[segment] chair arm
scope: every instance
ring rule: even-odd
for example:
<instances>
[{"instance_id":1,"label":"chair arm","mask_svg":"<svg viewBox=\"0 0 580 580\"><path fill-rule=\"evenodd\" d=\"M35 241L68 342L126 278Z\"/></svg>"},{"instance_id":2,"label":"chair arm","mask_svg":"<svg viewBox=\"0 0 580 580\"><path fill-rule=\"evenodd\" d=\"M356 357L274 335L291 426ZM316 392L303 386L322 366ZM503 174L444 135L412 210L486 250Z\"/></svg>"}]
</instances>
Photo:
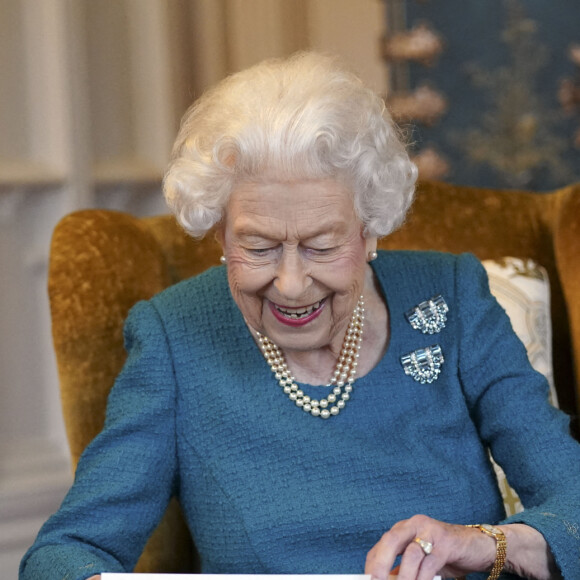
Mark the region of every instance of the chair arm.
<instances>
[{"instance_id":1,"label":"chair arm","mask_svg":"<svg viewBox=\"0 0 580 580\"><path fill-rule=\"evenodd\" d=\"M554 250L569 319L572 349L574 359L577 413L580 416L580 183L567 188L563 193L560 206L558 210L554 227Z\"/></svg>"}]
</instances>

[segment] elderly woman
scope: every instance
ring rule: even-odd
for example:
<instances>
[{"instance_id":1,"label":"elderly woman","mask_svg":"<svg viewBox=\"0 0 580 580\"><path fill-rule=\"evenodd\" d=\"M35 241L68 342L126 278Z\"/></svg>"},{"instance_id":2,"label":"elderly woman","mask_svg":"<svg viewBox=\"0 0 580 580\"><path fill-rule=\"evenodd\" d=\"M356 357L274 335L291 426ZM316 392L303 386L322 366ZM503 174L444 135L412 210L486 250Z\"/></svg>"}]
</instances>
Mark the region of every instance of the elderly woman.
<instances>
[{"instance_id":1,"label":"elderly woman","mask_svg":"<svg viewBox=\"0 0 580 580\"><path fill-rule=\"evenodd\" d=\"M474 257L408 252L376 253L377 240L400 225L412 200L416 171L380 98L325 56L302 54L285 61L270 61L230 77L198 101L185 117L165 181L166 198L183 227L195 237L214 229L223 246L223 264L133 307L125 327L128 360L110 395L106 426L80 460L75 483L60 510L46 524L21 565L21 580L84 579L106 571L130 571L172 495L178 497L201 557L204 573L365 573L384 580L397 564L401 579L461 576L479 571L493 580L503 571L531 579L580 578L580 447L567 434L567 418L547 404L547 382L530 368L523 345L514 336L506 315L490 295L485 272ZM527 510L506 520L488 450L504 468Z\"/></svg>"}]
</instances>

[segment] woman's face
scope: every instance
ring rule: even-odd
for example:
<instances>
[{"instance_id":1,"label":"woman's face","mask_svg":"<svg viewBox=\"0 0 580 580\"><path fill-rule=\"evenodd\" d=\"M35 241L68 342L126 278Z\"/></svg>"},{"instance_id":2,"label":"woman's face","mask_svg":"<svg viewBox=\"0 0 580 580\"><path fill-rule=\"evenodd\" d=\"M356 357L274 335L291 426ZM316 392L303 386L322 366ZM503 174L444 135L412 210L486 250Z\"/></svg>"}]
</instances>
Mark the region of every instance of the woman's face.
<instances>
[{"instance_id":1,"label":"woman's face","mask_svg":"<svg viewBox=\"0 0 580 580\"><path fill-rule=\"evenodd\" d=\"M244 183L235 188L226 207L224 224L220 234L227 259L228 280L233 297L250 327L266 335L284 350L309 350L329 347L333 350L340 351L345 331L360 294L364 294L365 276L367 272L367 254L376 248L376 239L363 237L362 224L355 214L351 193L341 183L331 180L260 183Z\"/></svg>"}]
</instances>

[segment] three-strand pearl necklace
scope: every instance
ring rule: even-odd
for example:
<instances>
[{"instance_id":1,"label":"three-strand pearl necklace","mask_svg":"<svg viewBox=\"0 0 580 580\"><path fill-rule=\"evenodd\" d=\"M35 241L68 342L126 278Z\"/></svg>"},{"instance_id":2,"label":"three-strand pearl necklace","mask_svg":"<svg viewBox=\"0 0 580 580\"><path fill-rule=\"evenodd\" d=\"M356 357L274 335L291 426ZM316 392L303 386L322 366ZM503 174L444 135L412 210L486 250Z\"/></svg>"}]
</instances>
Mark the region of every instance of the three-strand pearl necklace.
<instances>
[{"instance_id":1,"label":"three-strand pearl necklace","mask_svg":"<svg viewBox=\"0 0 580 580\"><path fill-rule=\"evenodd\" d=\"M313 416L325 419L339 414L344 409L352 391L358 364L358 360L363 338L364 318L364 301L361 295L353 312L333 375L327 385L334 388L326 397L319 400L311 398L303 392L295 382L295 378L290 371L280 348L267 337L257 332L258 342L265 358L280 386L291 401Z\"/></svg>"}]
</instances>

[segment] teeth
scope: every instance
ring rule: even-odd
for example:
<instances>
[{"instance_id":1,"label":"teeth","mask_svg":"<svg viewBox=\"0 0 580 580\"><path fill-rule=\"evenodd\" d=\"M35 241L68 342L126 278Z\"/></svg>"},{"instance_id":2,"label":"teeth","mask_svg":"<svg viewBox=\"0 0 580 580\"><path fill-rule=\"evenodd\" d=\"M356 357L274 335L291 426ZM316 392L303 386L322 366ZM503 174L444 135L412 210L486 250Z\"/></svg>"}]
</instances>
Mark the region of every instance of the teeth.
<instances>
[{"instance_id":1,"label":"teeth","mask_svg":"<svg viewBox=\"0 0 580 580\"><path fill-rule=\"evenodd\" d=\"M296 309L287 308L283 308L278 306L275 307L279 312L293 319L298 319L311 314L313 312L320 307L320 300L314 304L308 307L300 307Z\"/></svg>"}]
</instances>

